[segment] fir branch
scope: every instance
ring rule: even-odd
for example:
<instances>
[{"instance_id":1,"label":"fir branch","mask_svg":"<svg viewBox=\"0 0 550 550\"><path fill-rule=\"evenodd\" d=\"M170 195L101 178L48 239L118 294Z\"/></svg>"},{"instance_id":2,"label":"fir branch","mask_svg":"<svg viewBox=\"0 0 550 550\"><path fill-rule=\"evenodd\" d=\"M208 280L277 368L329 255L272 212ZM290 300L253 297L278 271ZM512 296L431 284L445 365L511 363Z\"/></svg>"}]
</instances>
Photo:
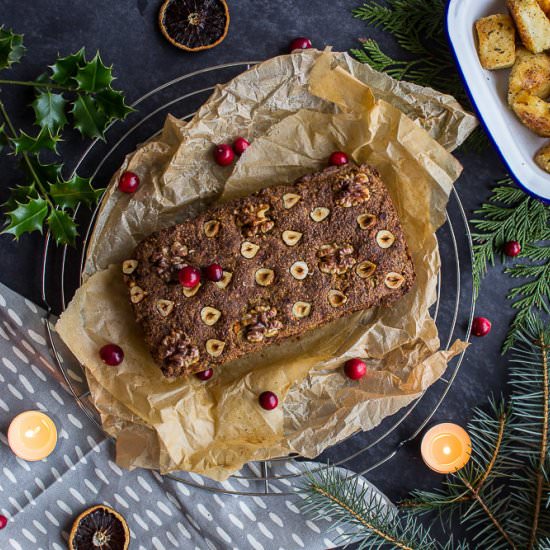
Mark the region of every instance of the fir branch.
<instances>
[{"instance_id":1,"label":"fir branch","mask_svg":"<svg viewBox=\"0 0 550 550\"><path fill-rule=\"evenodd\" d=\"M477 216L471 223L475 227L473 276L474 280L474 293L477 298L481 281L486 274L489 265L494 265L505 243L509 241L519 241L523 251L521 258L531 262L518 264L504 271L512 277L530 279L514 288L508 297L517 311L503 345L503 353L509 350L514 344L517 334L533 311L550 312L548 298L550 294L550 254L548 250L548 223L550 219L550 208L526 195L507 178L498 182L489 200L476 212ZM361 48L350 51L360 61L399 80L407 79L420 85L432 87L454 95L463 105L468 105L468 100L448 46L444 32L444 18L445 0L387 0L383 3L376 0L369 0L352 12L354 16L391 34L399 45L408 55L403 58L394 58L383 51L374 39L361 40ZM480 150L487 141L484 132L478 128L467 141L465 147ZM538 261L541 265L531 265Z\"/></svg>"},{"instance_id":2,"label":"fir branch","mask_svg":"<svg viewBox=\"0 0 550 550\"><path fill-rule=\"evenodd\" d=\"M503 345L503 352L510 350L529 316L535 311L550 313L549 299L550 293L550 248L548 244L550 237L550 207L530 197L517 188L510 179L506 178L498 182L487 202L475 212L478 216L470 222L478 231L472 234L474 242L474 260L473 265L474 291L477 296L482 279L486 274L489 265L494 265L498 254L502 257L502 249L508 241L518 241L523 249L520 257L524 261L504 270L513 278L531 279L512 289L508 296L517 312Z\"/></svg>"},{"instance_id":3,"label":"fir branch","mask_svg":"<svg viewBox=\"0 0 550 550\"><path fill-rule=\"evenodd\" d=\"M387 545L404 550L434 550L440 547L437 543L415 518L411 516L400 518L390 509L385 506L378 494L371 492L367 486L363 487L359 486L359 476L346 476L334 467L329 467L314 474L308 474L306 485L301 489L305 497L302 503L303 511L314 518L331 516L332 522L330 530L345 526L348 530L340 542L347 544L357 541L358 549L371 548L380 548Z\"/></svg>"},{"instance_id":4,"label":"fir branch","mask_svg":"<svg viewBox=\"0 0 550 550\"><path fill-rule=\"evenodd\" d=\"M468 107L470 103L455 65L447 40L444 29L445 0L388 0L383 4L375 0L369 0L352 12L355 17L364 21L371 26L377 27L391 34L404 53L403 57L395 58L382 51L377 42L372 39L360 40L361 48L350 49L350 53L361 62L369 64L376 70L385 72L397 80L408 80L417 84L434 88L452 95L463 105ZM487 148L488 140L482 128L477 128L464 144L465 148L479 151Z\"/></svg>"},{"instance_id":5,"label":"fir branch","mask_svg":"<svg viewBox=\"0 0 550 550\"><path fill-rule=\"evenodd\" d=\"M415 491L411 499L400 503L400 515L389 513L365 490L358 490L358 476L347 477L332 469L310 478L308 485L304 490L307 496L305 511L321 517L330 516L334 526L344 525L352 529L341 537L343 543L360 542L359 548L378 547L388 544L398 548L417 548L420 539L422 549L439 549L443 546L425 530L420 530L419 516L436 512L442 520L458 516L471 535L476 548L501 549L549 549L550 528L550 325L539 317L529 315L518 335L512 351L510 371L511 400L508 406L502 399L498 404L492 401L489 412L476 408L468 427L472 442L472 458L465 468L446 478L442 488L434 492ZM513 199L506 189L501 195L504 201ZM459 543L458 548L467 548L466 543ZM455 547L451 540L447 547Z\"/></svg>"},{"instance_id":6,"label":"fir branch","mask_svg":"<svg viewBox=\"0 0 550 550\"><path fill-rule=\"evenodd\" d=\"M510 412L502 401L498 404L491 401L491 413L476 409L468 427L472 440L472 458L468 465L462 470L446 479L441 490L432 492L422 491L413 491L412 500L403 501L400 505L415 514L423 514L437 512L441 520L446 513L449 522L456 516L469 521L468 529L475 534L473 539L480 539L484 547L494 544L498 546L503 541L514 549L514 543L503 525L502 516L506 517L508 498L502 494L502 488L492 483L508 476L516 462L508 456L509 438L507 432L510 419Z\"/></svg>"},{"instance_id":7,"label":"fir branch","mask_svg":"<svg viewBox=\"0 0 550 550\"><path fill-rule=\"evenodd\" d=\"M519 332L517 338L518 342L510 365L510 384L512 388L511 399L513 415L513 421L511 425L511 448L515 455L521 457L526 461L524 467L515 474L513 481L513 492L519 496L512 504L517 516L523 518L523 522L516 527L516 539L527 549L537 548L537 541L543 537L550 537L550 513L546 506L548 486L548 476L550 472L549 456L550 416L550 366L549 362L550 346L550 328L537 318L529 316L526 320L524 329Z\"/></svg>"}]
</instances>

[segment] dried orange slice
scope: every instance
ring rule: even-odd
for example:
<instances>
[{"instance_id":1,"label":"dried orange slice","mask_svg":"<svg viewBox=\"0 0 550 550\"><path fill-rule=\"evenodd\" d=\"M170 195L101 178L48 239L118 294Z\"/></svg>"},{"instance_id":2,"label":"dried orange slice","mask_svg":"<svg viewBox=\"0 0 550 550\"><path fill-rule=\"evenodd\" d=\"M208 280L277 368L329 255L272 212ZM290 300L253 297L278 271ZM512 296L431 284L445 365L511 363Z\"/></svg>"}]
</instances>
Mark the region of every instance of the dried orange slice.
<instances>
[{"instance_id":1,"label":"dried orange slice","mask_svg":"<svg viewBox=\"0 0 550 550\"><path fill-rule=\"evenodd\" d=\"M129 546L130 538L129 530L126 521L120 514L110 507L102 505L97 505L86 510L77 517L73 524L69 538L69 550L89 550L93 548L104 550L127 550Z\"/></svg>"},{"instance_id":2,"label":"dried orange slice","mask_svg":"<svg viewBox=\"0 0 550 550\"><path fill-rule=\"evenodd\" d=\"M162 33L174 46L187 51L199 51L213 48L222 42L226 36L228 31L230 20L229 12L226 0L166 0L161 7L159 14L159 23Z\"/></svg>"}]
</instances>

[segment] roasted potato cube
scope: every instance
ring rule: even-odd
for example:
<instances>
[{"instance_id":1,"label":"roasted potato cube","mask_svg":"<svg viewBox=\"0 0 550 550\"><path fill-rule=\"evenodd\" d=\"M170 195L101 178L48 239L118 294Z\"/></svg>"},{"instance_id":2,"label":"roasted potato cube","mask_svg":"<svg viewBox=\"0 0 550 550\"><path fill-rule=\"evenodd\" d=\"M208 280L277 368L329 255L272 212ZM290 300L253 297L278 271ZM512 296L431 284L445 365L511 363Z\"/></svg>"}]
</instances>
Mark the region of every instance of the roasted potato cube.
<instances>
[{"instance_id":1,"label":"roasted potato cube","mask_svg":"<svg viewBox=\"0 0 550 550\"><path fill-rule=\"evenodd\" d=\"M518 48L516 60L510 74L508 92L508 102L511 106L514 101L515 95L521 91L525 91L540 98L547 98L550 94L550 55L545 53L533 54L522 48Z\"/></svg>"},{"instance_id":2,"label":"roasted potato cube","mask_svg":"<svg viewBox=\"0 0 550 550\"><path fill-rule=\"evenodd\" d=\"M478 51L481 64L485 69L493 70L510 67L514 64L515 58L515 30L512 19L507 14L495 14L478 20L475 25L478 38Z\"/></svg>"},{"instance_id":3,"label":"roasted potato cube","mask_svg":"<svg viewBox=\"0 0 550 550\"><path fill-rule=\"evenodd\" d=\"M549 18L550 16L550 0L537 0L540 6Z\"/></svg>"},{"instance_id":4,"label":"roasted potato cube","mask_svg":"<svg viewBox=\"0 0 550 550\"><path fill-rule=\"evenodd\" d=\"M550 174L550 143L548 143L539 150L535 156L535 160L539 167Z\"/></svg>"},{"instance_id":5,"label":"roasted potato cube","mask_svg":"<svg viewBox=\"0 0 550 550\"><path fill-rule=\"evenodd\" d=\"M518 32L525 47L533 53L539 53L550 48L550 21L537 1L538 0L508 0L508 7L515 21Z\"/></svg>"},{"instance_id":6,"label":"roasted potato cube","mask_svg":"<svg viewBox=\"0 0 550 550\"><path fill-rule=\"evenodd\" d=\"M514 111L523 124L542 137L550 137L550 104L542 99L527 92L523 91L516 94L512 107Z\"/></svg>"}]
</instances>

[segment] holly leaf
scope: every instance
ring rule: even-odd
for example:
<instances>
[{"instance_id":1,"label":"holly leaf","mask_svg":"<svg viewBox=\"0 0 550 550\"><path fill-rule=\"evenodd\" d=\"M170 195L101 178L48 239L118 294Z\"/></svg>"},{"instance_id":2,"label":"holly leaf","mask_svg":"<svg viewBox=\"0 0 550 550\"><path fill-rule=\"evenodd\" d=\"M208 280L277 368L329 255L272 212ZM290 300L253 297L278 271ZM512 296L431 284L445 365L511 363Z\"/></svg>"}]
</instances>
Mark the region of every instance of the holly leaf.
<instances>
[{"instance_id":1,"label":"holly leaf","mask_svg":"<svg viewBox=\"0 0 550 550\"><path fill-rule=\"evenodd\" d=\"M35 137L29 135L22 130L20 134L17 138L10 138L11 141L15 148L15 154L19 154L23 152L30 153L37 153L43 149L48 149L57 152L57 144L62 138L57 134L52 134L51 130L47 128L42 128L37 136Z\"/></svg>"},{"instance_id":2,"label":"holly leaf","mask_svg":"<svg viewBox=\"0 0 550 550\"><path fill-rule=\"evenodd\" d=\"M50 194L56 205L63 209L74 209L80 202L90 206L96 203L104 189L94 189L91 185L91 179L87 178L82 178L75 174L72 178L66 181L61 181L50 185Z\"/></svg>"},{"instance_id":3,"label":"holly leaf","mask_svg":"<svg viewBox=\"0 0 550 550\"><path fill-rule=\"evenodd\" d=\"M5 132L5 124L0 125L0 154L4 148L8 145L9 145L9 141L7 136Z\"/></svg>"},{"instance_id":4,"label":"holly leaf","mask_svg":"<svg viewBox=\"0 0 550 550\"><path fill-rule=\"evenodd\" d=\"M43 198L33 198L25 202L17 203L17 206L12 210L7 212L9 220L2 232L4 234L12 234L17 241L22 234L38 231L42 232L42 227L48 211L48 204Z\"/></svg>"},{"instance_id":5,"label":"holly leaf","mask_svg":"<svg viewBox=\"0 0 550 550\"><path fill-rule=\"evenodd\" d=\"M64 86L75 83L73 79L75 78L80 67L86 63L85 56L85 49L83 48L75 53L63 58L59 58L50 68L52 72L51 79L55 82Z\"/></svg>"},{"instance_id":6,"label":"holly leaf","mask_svg":"<svg viewBox=\"0 0 550 550\"><path fill-rule=\"evenodd\" d=\"M14 188L10 189L10 196L7 201L3 204L4 208L9 211L14 210L19 206L17 205L27 202L32 199L40 198L35 188L34 183L26 186L20 185Z\"/></svg>"},{"instance_id":7,"label":"holly leaf","mask_svg":"<svg viewBox=\"0 0 550 550\"><path fill-rule=\"evenodd\" d=\"M28 160L32 167L32 171L29 167L26 161L22 162L21 165L30 179L34 179L35 175L39 178L42 183L56 183L61 177L63 166L64 165L55 163L53 164L41 163L37 157L29 157Z\"/></svg>"},{"instance_id":8,"label":"holly leaf","mask_svg":"<svg viewBox=\"0 0 550 550\"><path fill-rule=\"evenodd\" d=\"M109 121L105 114L98 106L95 100L90 96L78 94L77 98L73 104L72 112L74 119L74 126L81 132L83 136L94 139L99 138L103 139L105 129Z\"/></svg>"},{"instance_id":9,"label":"holly leaf","mask_svg":"<svg viewBox=\"0 0 550 550\"><path fill-rule=\"evenodd\" d=\"M131 113L136 110L129 106L125 102L125 98L124 93L116 90L108 89L100 92L95 95L95 99L99 108L103 111L110 120L114 119L123 120Z\"/></svg>"},{"instance_id":10,"label":"holly leaf","mask_svg":"<svg viewBox=\"0 0 550 550\"><path fill-rule=\"evenodd\" d=\"M25 53L25 48L23 44L23 35L19 35L10 30L0 27L0 70L11 67L15 63L19 62Z\"/></svg>"},{"instance_id":11,"label":"holly leaf","mask_svg":"<svg viewBox=\"0 0 550 550\"><path fill-rule=\"evenodd\" d=\"M58 244L61 244L74 246L75 244L77 234L77 228L75 222L66 211L56 209L52 209L47 219L47 223L52 235Z\"/></svg>"},{"instance_id":12,"label":"holly leaf","mask_svg":"<svg viewBox=\"0 0 550 550\"><path fill-rule=\"evenodd\" d=\"M42 128L46 128L54 132L62 129L67 123L67 119L65 113L65 106L67 102L62 94L55 94L48 91L41 91L31 105L34 110L36 119L36 124Z\"/></svg>"},{"instance_id":13,"label":"holly leaf","mask_svg":"<svg viewBox=\"0 0 550 550\"><path fill-rule=\"evenodd\" d=\"M103 63L98 52L92 60L79 67L75 79L79 85L79 90L92 93L98 92L109 88L114 78L112 74L112 67L106 67Z\"/></svg>"}]
</instances>

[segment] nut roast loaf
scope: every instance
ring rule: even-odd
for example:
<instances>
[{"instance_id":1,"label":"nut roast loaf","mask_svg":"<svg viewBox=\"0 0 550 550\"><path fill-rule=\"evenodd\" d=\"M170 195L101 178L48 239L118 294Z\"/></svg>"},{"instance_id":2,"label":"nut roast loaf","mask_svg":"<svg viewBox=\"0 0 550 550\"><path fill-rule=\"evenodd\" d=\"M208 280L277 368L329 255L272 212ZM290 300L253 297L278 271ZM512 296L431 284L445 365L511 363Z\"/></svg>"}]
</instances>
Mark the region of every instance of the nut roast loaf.
<instances>
[{"instance_id":1,"label":"nut roast loaf","mask_svg":"<svg viewBox=\"0 0 550 550\"><path fill-rule=\"evenodd\" d=\"M414 268L395 208L377 170L368 165L348 164L305 176L292 185L269 187L250 196L209 209L194 219L157 232L142 241L122 267L135 315L154 359L168 378L211 369L289 337L295 336L362 309L388 305L407 293L415 282ZM185 288L180 284L178 274L186 266L203 268L213 263L223 266L223 278L216 283L203 278L194 288Z\"/></svg>"}]
</instances>

